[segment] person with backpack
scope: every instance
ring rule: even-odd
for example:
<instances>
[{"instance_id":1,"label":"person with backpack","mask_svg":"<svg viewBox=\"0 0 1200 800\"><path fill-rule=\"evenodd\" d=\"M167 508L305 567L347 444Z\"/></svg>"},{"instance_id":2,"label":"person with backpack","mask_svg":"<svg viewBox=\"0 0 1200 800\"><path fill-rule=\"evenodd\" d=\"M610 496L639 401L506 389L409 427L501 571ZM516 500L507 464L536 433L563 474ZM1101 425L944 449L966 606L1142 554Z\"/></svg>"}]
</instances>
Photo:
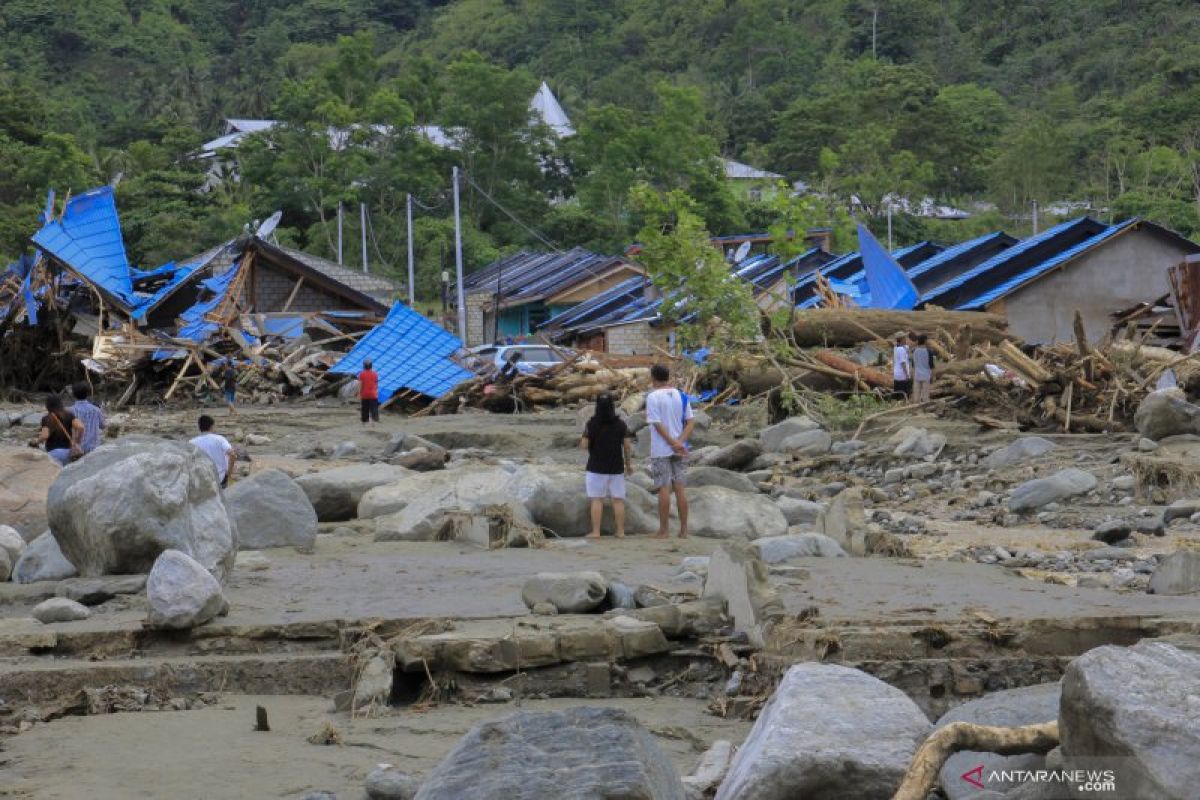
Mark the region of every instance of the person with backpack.
<instances>
[{"instance_id":1,"label":"person with backpack","mask_svg":"<svg viewBox=\"0 0 1200 800\"><path fill-rule=\"evenodd\" d=\"M594 414L587 423L579 447L588 453L585 477L585 487L590 503L591 532L585 538L600 539L604 499L608 496L612 500L616 539L625 537L625 476L632 473L633 456L631 443L632 435L626 423L617 414L612 395L605 393L597 397Z\"/></svg>"},{"instance_id":2,"label":"person with backpack","mask_svg":"<svg viewBox=\"0 0 1200 800\"><path fill-rule=\"evenodd\" d=\"M935 363L933 354L927 343L927 337L924 333L916 336L916 347L912 352L913 370L913 403L920 403L930 401L931 385L934 374Z\"/></svg>"},{"instance_id":3,"label":"person with backpack","mask_svg":"<svg viewBox=\"0 0 1200 800\"><path fill-rule=\"evenodd\" d=\"M675 497L680 521L679 538L688 538L688 504L685 491L687 444L694 426L694 413L684 393L672 385L669 368L660 364L652 367L651 376L654 388L648 395L646 401L647 422L651 430L650 455L650 473L658 493L659 527L656 538L667 538L671 496Z\"/></svg>"}]
</instances>

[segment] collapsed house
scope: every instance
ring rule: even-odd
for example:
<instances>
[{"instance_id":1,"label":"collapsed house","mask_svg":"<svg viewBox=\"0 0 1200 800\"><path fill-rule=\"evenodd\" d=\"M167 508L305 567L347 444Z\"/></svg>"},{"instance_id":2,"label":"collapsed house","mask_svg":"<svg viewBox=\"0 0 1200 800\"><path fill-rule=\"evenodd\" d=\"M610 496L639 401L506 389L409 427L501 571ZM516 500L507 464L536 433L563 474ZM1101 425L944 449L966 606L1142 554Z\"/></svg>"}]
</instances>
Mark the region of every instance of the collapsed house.
<instances>
[{"instance_id":1,"label":"collapsed house","mask_svg":"<svg viewBox=\"0 0 1200 800\"><path fill-rule=\"evenodd\" d=\"M58 210L52 195L43 214L41 227L31 238L37 253L9 267L0 285L0 375L5 385L56 389L83 376L120 391L119 404L135 399L140 389L167 400L182 391L197 395L219 392L213 371L227 362L239 365L239 382L253 402L270 402L283 397L326 394L345 381L326 380L348 349L377 329L394 332L401 286L385 276L361 273L254 234L224 243L194 257L145 271L128 263L112 188L102 187L67 199ZM425 372L460 379L462 371L450 359L462 345L433 322L405 309L410 316L403 337L421 344ZM416 398L425 388L439 393L440 385L400 381L392 384Z\"/></svg>"}]
</instances>

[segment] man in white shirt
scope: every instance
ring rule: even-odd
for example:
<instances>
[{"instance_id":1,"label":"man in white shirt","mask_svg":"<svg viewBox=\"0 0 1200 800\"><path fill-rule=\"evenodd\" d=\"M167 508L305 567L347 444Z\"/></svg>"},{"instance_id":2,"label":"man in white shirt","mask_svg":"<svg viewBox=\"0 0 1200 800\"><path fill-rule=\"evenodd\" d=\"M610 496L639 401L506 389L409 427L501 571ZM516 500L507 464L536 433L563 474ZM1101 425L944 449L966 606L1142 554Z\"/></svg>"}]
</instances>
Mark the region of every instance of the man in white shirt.
<instances>
[{"instance_id":1,"label":"man in white shirt","mask_svg":"<svg viewBox=\"0 0 1200 800\"><path fill-rule=\"evenodd\" d=\"M213 462L217 472L219 484L223 489L227 484L228 476L232 473L236 458L236 453L228 441L222 436L213 431L214 423L213 418L207 415L202 415L197 422L201 434L189 442L208 456Z\"/></svg>"},{"instance_id":2,"label":"man in white shirt","mask_svg":"<svg viewBox=\"0 0 1200 800\"><path fill-rule=\"evenodd\" d=\"M647 397L646 404L647 423L650 427L650 472L658 492L659 529L656 538L667 538L671 496L674 492L678 509L680 524L679 538L687 538L688 506L685 492L687 443L694 426L694 414L683 393L670 384L670 372L666 366L656 365L650 370L654 388Z\"/></svg>"},{"instance_id":3,"label":"man in white shirt","mask_svg":"<svg viewBox=\"0 0 1200 800\"><path fill-rule=\"evenodd\" d=\"M896 336L893 354L893 375L894 391L897 395L901 395L904 399L908 399L912 391L913 386L911 366L908 349L906 345L906 335L902 333Z\"/></svg>"}]
</instances>

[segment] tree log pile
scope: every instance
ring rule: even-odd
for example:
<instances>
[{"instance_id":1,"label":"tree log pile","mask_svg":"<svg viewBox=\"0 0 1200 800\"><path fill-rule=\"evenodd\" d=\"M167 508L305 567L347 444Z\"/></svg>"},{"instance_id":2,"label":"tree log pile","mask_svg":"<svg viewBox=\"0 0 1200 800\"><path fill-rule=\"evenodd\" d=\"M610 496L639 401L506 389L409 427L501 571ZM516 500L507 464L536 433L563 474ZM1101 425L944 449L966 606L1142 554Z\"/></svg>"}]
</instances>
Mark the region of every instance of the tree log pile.
<instances>
[{"instance_id":1,"label":"tree log pile","mask_svg":"<svg viewBox=\"0 0 1200 800\"><path fill-rule=\"evenodd\" d=\"M649 368L634 366L618 367L608 366L585 354L579 354L553 367L536 372L518 375L510 382L504 382L493 375L479 376L462 383L435 403L435 413L455 413L465 407L482 408L500 413L525 412L592 402L602 393L611 393L618 404L631 394L648 389L650 385Z\"/></svg>"}]
</instances>

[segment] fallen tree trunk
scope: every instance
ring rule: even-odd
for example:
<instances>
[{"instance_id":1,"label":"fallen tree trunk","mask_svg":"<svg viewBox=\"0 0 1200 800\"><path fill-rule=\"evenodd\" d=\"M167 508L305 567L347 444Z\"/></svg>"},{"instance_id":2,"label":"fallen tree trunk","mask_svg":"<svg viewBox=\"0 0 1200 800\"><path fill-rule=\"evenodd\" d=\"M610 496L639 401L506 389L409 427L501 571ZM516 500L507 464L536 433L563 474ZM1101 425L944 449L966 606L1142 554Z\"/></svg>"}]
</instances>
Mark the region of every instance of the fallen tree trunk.
<instances>
[{"instance_id":1,"label":"fallen tree trunk","mask_svg":"<svg viewBox=\"0 0 1200 800\"><path fill-rule=\"evenodd\" d=\"M817 361L843 373L854 376L872 387L892 389L894 385L891 377L882 372L859 364L830 351L819 351L813 356Z\"/></svg>"},{"instance_id":2,"label":"fallen tree trunk","mask_svg":"<svg viewBox=\"0 0 1200 800\"><path fill-rule=\"evenodd\" d=\"M1001 316L979 312L967 312L936 310L904 311L865 309L812 309L796 311L792 333L799 347L829 346L834 347L849 347L879 339L890 339L898 333L932 332L942 327L957 341L968 335L972 343L995 343L1011 338L1007 333L1007 321Z\"/></svg>"},{"instance_id":3,"label":"fallen tree trunk","mask_svg":"<svg viewBox=\"0 0 1200 800\"><path fill-rule=\"evenodd\" d=\"M1040 724L1012 728L979 725L965 722L954 722L932 733L918 749L901 785L892 800L924 800L937 782L940 770L951 754L964 750L996 753L1002 755L1033 753L1045 754L1059 744L1058 722L1053 721Z\"/></svg>"}]
</instances>

